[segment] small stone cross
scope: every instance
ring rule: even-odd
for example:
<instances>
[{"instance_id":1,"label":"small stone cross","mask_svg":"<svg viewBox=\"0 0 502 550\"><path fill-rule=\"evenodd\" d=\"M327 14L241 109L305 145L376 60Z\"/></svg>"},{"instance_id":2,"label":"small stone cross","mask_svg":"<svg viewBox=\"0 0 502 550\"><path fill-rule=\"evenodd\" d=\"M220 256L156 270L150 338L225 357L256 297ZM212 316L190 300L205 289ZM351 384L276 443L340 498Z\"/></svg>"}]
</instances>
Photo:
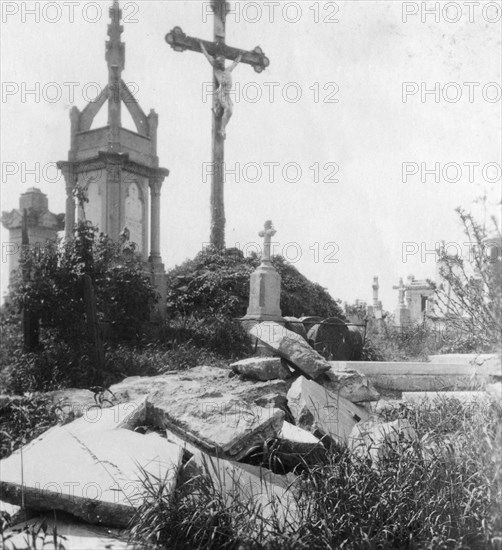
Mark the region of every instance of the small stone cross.
<instances>
[{"instance_id":1,"label":"small stone cross","mask_svg":"<svg viewBox=\"0 0 502 550\"><path fill-rule=\"evenodd\" d=\"M399 303L400 307L405 305L404 298L406 288L403 282L403 278L399 278L399 285L397 286L393 286L393 290L394 289L399 291Z\"/></svg>"},{"instance_id":2,"label":"small stone cross","mask_svg":"<svg viewBox=\"0 0 502 550\"><path fill-rule=\"evenodd\" d=\"M259 236L264 238L264 245L263 250L262 263L270 263L271 255L271 238L276 234L276 230L273 227L272 221L269 220L264 223L264 230L259 232Z\"/></svg>"}]
</instances>

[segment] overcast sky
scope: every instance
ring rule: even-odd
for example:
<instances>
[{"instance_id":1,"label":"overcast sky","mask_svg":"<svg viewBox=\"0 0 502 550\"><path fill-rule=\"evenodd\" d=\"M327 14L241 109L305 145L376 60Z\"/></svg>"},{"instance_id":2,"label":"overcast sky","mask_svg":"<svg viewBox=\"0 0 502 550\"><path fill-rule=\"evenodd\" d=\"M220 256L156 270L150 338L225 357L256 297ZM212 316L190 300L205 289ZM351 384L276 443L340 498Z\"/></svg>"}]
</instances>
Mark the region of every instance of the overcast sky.
<instances>
[{"instance_id":1,"label":"overcast sky","mask_svg":"<svg viewBox=\"0 0 502 550\"><path fill-rule=\"evenodd\" d=\"M454 207L476 208L482 221L485 211L474 199L488 192L487 214L499 213L501 148L501 2L449 2L449 9L426 14L423 2L373 1L303 2L230 2L234 11L227 18L227 44L248 50L260 45L270 60L270 67L260 75L244 64L233 72L236 85L235 110L227 130L226 151L227 170L238 169L239 181L228 172L225 193L227 247L260 241L257 235L267 218L275 222L277 246L305 275L327 288L333 296L352 303L356 298L371 301L372 276L380 276L380 295L386 309L394 310L398 293L391 289L401 276L434 277L436 265L432 255L420 255L440 241L465 243ZM34 185L48 195L52 212L64 212L65 195L63 178L57 176L53 163L67 158L70 130L68 113L72 105L82 108L108 80L104 57L109 2L3 2L2 7L1 60L2 92L1 152L2 156L2 211L17 208L19 194ZM202 174L211 152L211 100L202 93L211 79L211 68L201 54L174 52L164 41L165 34L178 24L189 35L212 40L212 20L206 3L200 0L123 2L126 61L124 80L130 84L145 113L154 108L160 115L158 146L160 163L171 171L163 186L161 210L161 252L167 269L195 255L209 238L209 181ZM439 182L421 168L432 169L440 162ZM6 288L7 264L2 257L2 294ZM104 108L94 127L107 123ZM2 227L1 242L8 242L8 232ZM411 252L404 263L403 246ZM425 8L434 9L436 2L426 2ZM39 87L35 95L22 93ZM124 126L132 126L124 115Z\"/></svg>"}]
</instances>

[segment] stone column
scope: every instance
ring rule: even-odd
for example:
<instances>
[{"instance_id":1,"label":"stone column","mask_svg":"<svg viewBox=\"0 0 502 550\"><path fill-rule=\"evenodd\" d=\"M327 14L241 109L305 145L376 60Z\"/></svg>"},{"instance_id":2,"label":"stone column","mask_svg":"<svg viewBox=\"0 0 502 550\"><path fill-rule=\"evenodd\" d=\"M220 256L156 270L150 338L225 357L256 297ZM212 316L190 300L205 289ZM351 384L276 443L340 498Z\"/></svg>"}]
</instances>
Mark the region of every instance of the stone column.
<instances>
[{"instance_id":1,"label":"stone column","mask_svg":"<svg viewBox=\"0 0 502 550\"><path fill-rule=\"evenodd\" d=\"M161 263L160 246L160 199L162 183L164 178L156 176L150 179L149 183L150 191L151 208L150 219L151 228L150 251L149 261L153 263Z\"/></svg>"},{"instance_id":2,"label":"stone column","mask_svg":"<svg viewBox=\"0 0 502 550\"><path fill-rule=\"evenodd\" d=\"M378 309L379 300L378 299L379 284L379 280L377 276L376 275L373 279L373 283L372 287L373 293L373 307L374 309Z\"/></svg>"},{"instance_id":3,"label":"stone column","mask_svg":"<svg viewBox=\"0 0 502 550\"><path fill-rule=\"evenodd\" d=\"M76 184L76 177L73 164L66 162L58 162L57 166L63 174L65 180L66 196L65 221L65 239L70 239L74 237L75 215L75 204L74 191Z\"/></svg>"}]
</instances>

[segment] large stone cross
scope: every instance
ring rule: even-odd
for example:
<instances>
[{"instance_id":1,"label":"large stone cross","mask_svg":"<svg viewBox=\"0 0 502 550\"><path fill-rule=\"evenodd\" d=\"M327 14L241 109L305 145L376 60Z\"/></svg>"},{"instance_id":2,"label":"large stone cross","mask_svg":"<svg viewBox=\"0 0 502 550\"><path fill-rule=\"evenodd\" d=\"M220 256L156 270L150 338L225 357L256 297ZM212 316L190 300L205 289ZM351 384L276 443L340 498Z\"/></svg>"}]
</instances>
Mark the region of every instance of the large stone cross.
<instances>
[{"instance_id":1,"label":"large stone cross","mask_svg":"<svg viewBox=\"0 0 502 550\"><path fill-rule=\"evenodd\" d=\"M213 67L213 77L215 93L213 93L212 161L211 210L211 220L210 243L218 249L223 249L225 245L224 180L223 182L224 150L224 141L226 134L226 125L232 113L232 102L230 97L231 81L230 73L238 63L244 63L252 66L256 72L262 72L270 63L260 47L247 51L227 46L225 40L226 16L230 5L224 0L212 0L211 5L214 15L214 42L197 39L186 35L180 27L175 27L165 37L167 43L176 51L181 52L188 50L204 54ZM234 61L232 66L225 68L225 59Z\"/></svg>"}]
</instances>

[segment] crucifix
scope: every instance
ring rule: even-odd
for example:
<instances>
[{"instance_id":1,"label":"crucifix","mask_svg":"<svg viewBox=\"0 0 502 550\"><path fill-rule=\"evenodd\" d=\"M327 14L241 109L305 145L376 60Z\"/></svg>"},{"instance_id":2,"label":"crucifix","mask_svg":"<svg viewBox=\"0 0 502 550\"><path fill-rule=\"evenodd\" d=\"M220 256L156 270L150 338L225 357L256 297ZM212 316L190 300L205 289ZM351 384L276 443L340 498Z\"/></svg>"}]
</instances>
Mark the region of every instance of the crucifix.
<instances>
[{"instance_id":1,"label":"crucifix","mask_svg":"<svg viewBox=\"0 0 502 550\"><path fill-rule=\"evenodd\" d=\"M212 111L212 173L211 196L211 221L210 242L217 250L222 250L225 245L224 180L223 182L224 148L224 141L226 137L226 126L232 114L233 106L230 96L232 86L231 71L240 63L251 65L256 72L260 73L270 64L269 60L264 54L260 47L247 51L227 46L225 40L226 17L230 5L224 0L212 0L211 5L214 16L214 42L197 39L186 35L180 27L176 27L165 36L166 41L175 51L182 52L186 50L203 53L213 67L213 77L214 87ZM225 67L225 60L233 61L232 65Z\"/></svg>"}]
</instances>

